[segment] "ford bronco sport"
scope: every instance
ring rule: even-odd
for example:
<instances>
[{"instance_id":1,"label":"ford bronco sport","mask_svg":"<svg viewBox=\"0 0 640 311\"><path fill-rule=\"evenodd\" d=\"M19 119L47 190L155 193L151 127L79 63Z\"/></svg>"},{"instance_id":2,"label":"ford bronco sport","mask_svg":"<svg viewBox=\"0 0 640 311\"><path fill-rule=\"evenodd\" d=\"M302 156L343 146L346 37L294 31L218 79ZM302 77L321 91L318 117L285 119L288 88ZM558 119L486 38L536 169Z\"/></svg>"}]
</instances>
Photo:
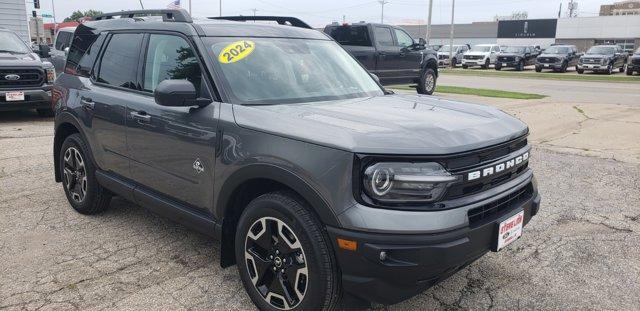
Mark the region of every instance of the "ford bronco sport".
<instances>
[{"instance_id":1,"label":"ford bronco sport","mask_svg":"<svg viewBox=\"0 0 640 311\"><path fill-rule=\"evenodd\" d=\"M0 28L0 111L36 109L40 116L52 116L52 112L50 96L51 87L56 77L55 71L52 64L47 61L42 61L41 57L49 57L47 45L40 46L41 55L34 53L28 45L15 33L6 29Z\"/></svg>"},{"instance_id":2,"label":"ford bronco sport","mask_svg":"<svg viewBox=\"0 0 640 311\"><path fill-rule=\"evenodd\" d=\"M538 211L540 198L529 162L528 126L495 108L417 95L399 95L386 91L353 57L328 36L293 18L273 17L280 25L218 20L193 21L184 10L145 10L106 14L76 28L63 74L57 79L53 96L56 110L54 147L55 179L62 184L70 205L81 214L96 214L108 208L111 196L117 195L220 240L220 264L225 267L236 265L246 291L258 308L265 310L331 310L342 298L346 305L362 306L372 301L390 305L415 295L460 270L489 251L499 251L521 236L523 228Z\"/></svg>"}]
</instances>

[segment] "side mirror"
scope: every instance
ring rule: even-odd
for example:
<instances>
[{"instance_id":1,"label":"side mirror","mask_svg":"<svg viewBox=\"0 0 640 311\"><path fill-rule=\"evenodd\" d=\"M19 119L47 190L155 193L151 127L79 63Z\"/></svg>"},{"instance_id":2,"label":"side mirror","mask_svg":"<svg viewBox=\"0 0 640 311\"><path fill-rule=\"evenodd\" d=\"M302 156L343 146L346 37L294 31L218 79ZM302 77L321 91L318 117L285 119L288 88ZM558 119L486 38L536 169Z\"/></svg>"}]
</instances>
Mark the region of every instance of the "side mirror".
<instances>
[{"instance_id":1,"label":"side mirror","mask_svg":"<svg viewBox=\"0 0 640 311\"><path fill-rule=\"evenodd\" d=\"M211 103L210 99L197 98L195 87L192 83L186 80L164 80L159 83L154 92L154 96L156 103L162 106L175 107L187 107L198 106L202 107Z\"/></svg>"},{"instance_id":2,"label":"side mirror","mask_svg":"<svg viewBox=\"0 0 640 311\"><path fill-rule=\"evenodd\" d=\"M419 38L418 43L420 45L426 45L426 40L423 38Z\"/></svg>"},{"instance_id":3,"label":"side mirror","mask_svg":"<svg viewBox=\"0 0 640 311\"><path fill-rule=\"evenodd\" d=\"M48 45L44 44L40 44L39 46L38 44L38 53L41 58L49 58L50 56L50 49Z\"/></svg>"},{"instance_id":4,"label":"side mirror","mask_svg":"<svg viewBox=\"0 0 640 311\"><path fill-rule=\"evenodd\" d=\"M370 73L371 77L379 84L380 84L380 80L378 76L376 74Z\"/></svg>"},{"instance_id":5,"label":"side mirror","mask_svg":"<svg viewBox=\"0 0 640 311\"><path fill-rule=\"evenodd\" d=\"M65 47L64 50L65 57L67 57L69 53L69 47Z\"/></svg>"}]
</instances>

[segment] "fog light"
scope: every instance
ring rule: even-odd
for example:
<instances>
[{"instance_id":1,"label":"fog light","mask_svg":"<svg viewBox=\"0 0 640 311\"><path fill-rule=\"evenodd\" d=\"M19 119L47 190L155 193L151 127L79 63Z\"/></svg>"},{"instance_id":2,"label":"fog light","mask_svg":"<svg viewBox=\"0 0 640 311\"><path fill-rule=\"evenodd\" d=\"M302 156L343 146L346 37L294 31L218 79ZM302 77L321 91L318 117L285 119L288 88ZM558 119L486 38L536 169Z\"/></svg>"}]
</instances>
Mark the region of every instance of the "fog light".
<instances>
[{"instance_id":1,"label":"fog light","mask_svg":"<svg viewBox=\"0 0 640 311\"><path fill-rule=\"evenodd\" d=\"M387 255L386 251L381 251L379 257L381 261L385 261L387 259Z\"/></svg>"}]
</instances>

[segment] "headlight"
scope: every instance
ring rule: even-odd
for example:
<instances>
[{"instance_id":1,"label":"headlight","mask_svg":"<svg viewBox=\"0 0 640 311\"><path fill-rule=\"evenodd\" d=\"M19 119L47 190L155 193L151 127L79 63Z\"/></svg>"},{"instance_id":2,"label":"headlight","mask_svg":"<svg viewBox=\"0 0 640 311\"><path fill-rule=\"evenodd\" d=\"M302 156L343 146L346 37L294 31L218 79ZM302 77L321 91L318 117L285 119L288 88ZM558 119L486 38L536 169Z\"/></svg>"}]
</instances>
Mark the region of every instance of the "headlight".
<instances>
[{"instance_id":1,"label":"headlight","mask_svg":"<svg viewBox=\"0 0 640 311\"><path fill-rule=\"evenodd\" d=\"M440 164L432 162L424 163L380 162L367 167L362 178L364 190L367 196L372 199L384 203L408 203L433 202L438 200L442 196L449 185L459 180L459 176L453 176L443 168Z\"/></svg>"},{"instance_id":2,"label":"headlight","mask_svg":"<svg viewBox=\"0 0 640 311\"><path fill-rule=\"evenodd\" d=\"M46 71L47 78L47 82L52 83L55 81L56 77L55 68L47 68Z\"/></svg>"}]
</instances>

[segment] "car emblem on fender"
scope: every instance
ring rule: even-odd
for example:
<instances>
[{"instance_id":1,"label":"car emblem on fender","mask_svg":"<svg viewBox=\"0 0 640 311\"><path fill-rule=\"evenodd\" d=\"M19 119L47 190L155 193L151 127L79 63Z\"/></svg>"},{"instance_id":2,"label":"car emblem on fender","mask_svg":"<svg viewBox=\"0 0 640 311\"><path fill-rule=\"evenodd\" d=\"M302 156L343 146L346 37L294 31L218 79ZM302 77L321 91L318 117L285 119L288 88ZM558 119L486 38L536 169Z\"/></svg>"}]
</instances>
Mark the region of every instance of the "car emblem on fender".
<instances>
[{"instance_id":1,"label":"car emblem on fender","mask_svg":"<svg viewBox=\"0 0 640 311\"><path fill-rule=\"evenodd\" d=\"M204 171L204 167L199 158L198 159L197 158L193 164L193 169L199 174L203 172Z\"/></svg>"},{"instance_id":2,"label":"car emblem on fender","mask_svg":"<svg viewBox=\"0 0 640 311\"><path fill-rule=\"evenodd\" d=\"M19 80L21 78L20 75L14 74L9 74L4 76L5 80L16 81L14 80Z\"/></svg>"}]
</instances>

